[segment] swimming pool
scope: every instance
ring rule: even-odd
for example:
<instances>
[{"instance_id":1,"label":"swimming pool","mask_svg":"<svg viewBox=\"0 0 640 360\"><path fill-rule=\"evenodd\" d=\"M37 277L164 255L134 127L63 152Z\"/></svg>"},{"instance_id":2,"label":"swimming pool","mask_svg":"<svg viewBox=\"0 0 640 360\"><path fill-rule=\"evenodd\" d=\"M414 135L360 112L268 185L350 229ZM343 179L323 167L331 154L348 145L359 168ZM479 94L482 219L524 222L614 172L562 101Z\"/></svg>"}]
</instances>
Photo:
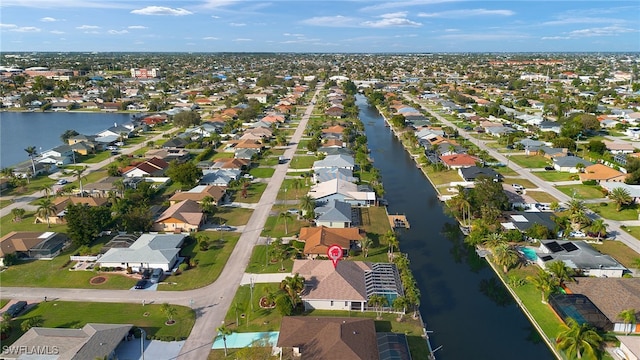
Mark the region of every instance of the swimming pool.
<instances>
[{"instance_id":1,"label":"swimming pool","mask_svg":"<svg viewBox=\"0 0 640 360\"><path fill-rule=\"evenodd\" d=\"M279 332L252 332L250 333L233 333L226 337L227 348L239 348L250 347L255 342L265 342L274 347L278 338ZM222 336L217 336L213 344L212 349L224 349L224 342Z\"/></svg>"},{"instance_id":2,"label":"swimming pool","mask_svg":"<svg viewBox=\"0 0 640 360\"><path fill-rule=\"evenodd\" d=\"M534 261L534 262L537 261L538 258L536 254L535 250L525 247L520 247L519 250L524 255L527 260Z\"/></svg>"}]
</instances>

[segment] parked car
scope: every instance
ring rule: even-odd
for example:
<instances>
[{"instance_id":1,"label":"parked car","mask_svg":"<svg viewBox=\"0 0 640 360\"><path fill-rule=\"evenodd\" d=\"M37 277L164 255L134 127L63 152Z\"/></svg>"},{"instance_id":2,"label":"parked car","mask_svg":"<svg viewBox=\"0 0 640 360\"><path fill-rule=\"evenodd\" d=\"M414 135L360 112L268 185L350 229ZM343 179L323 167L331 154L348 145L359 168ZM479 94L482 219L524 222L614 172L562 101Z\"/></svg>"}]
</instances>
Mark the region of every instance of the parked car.
<instances>
[{"instance_id":1,"label":"parked car","mask_svg":"<svg viewBox=\"0 0 640 360\"><path fill-rule=\"evenodd\" d=\"M550 166L547 166L544 168L546 171L550 171L555 170L554 167Z\"/></svg>"},{"instance_id":2,"label":"parked car","mask_svg":"<svg viewBox=\"0 0 640 360\"><path fill-rule=\"evenodd\" d=\"M218 225L213 228L214 231L231 231L236 230L232 227L227 225Z\"/></svg>"},{"instance_id":3,"label":"parked car","mask_svg":"<svg viewBox=\"0 0 640 360\"><path fill-rule=\"evenodd\" d=\"M512 184L512 187L517 190L521 190L520 191L524 190L524 187L522 185L516 184Z\"/></svg>"},{"instance_id":4,"label":"parked car","mask_svg":"<svg viewBox=\"0 0 640 360\"><path fill-rule=\"evenodd\" d=\"M147 286L149 282L148 281L143 279L144 280L140 280L135 284L134 288L137 289L145 289Z\"/></svg>"},{"instance_id":5,"label":"parked car","mask_svg":"<svg viewBox=\"0 0 640 360\"><path fill-rule=\"evenodd\" d=\"M580 231L572 231L571 233L570 231L569 237L577 237L581 238L586 237L586 234L584 232Z\"/></svg>"},{"instance_id":6,"label":"parked car","mask_svg":"<svg viewBox=\"0 0 640 360\"><path fill-rule=\"evenodd\" d=\"M27 301L18 301L10 306L6 312L8 314L12 317L16 316L25 309L27 305Z\"/></svg>"},{"instance_id":7,"label":"parked car","mask_svg":"<svg viewBox=\"0 0 640 360\"><path fill-rule=\"evenodd\" d=\"M243 178L251 180L255 179L254 178L252 175L248 174L245 174L244 173Z\"/></svg>"},{"instance_id":8,"label":"parked car","mask_svg":"<svg viewBox=\"0 0 640 360\"><path fill-rule=\"evenodd\" d=\"M291 214L297 215L299 212L299 210L294 208L290 208L292 209L288 209L287 211L290 215Z\"/></svg>"},{"instance_id":9,"label":"parked car","mask_svg":"<svg viewBox=\"0 0 640 360\"><path fill-rule=\"evenodd\" d=\"M160 268L155 268L152 273L150 277L150 282L153 283L159 283L163 278L164 274L164 270Z\"/></svg>"},{"instance_id":10,"label":"parked car","mask_svg":"<svg viewBox=\"0 0 640 360\"><path fill-rule=\"evenodd\" d=\"M145 268L142 272L142 279L149 279L152 273L152 270L148 268Z\"/></svg>"},{"instance_id":11,"label":"parked car","mask_svg":"<svg viewBox=\"0 0 640 360\"><path fill-rule=\"evenodd\" d=\"M65 179L59 179L56 183L56 185L64 185L68 183L69 182Z\"/></svg>"}]
</instances>

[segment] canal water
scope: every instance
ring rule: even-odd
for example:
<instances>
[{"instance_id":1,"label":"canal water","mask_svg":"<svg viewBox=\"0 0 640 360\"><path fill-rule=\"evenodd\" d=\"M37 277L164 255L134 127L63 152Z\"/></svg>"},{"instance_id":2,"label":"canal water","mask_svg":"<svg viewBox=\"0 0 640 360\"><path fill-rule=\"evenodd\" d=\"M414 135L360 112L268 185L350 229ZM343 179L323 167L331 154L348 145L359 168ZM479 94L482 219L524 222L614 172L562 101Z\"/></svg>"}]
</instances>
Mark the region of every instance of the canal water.
<instances>
[{"instance_id":1,"label":"canal water","mask_svg":"<svg viewBox=\"0 0 640 360\"><path fill-rule=\"evenodd\" d=\"M388 128L384 126L384 120L374 107L369 106L364 96L356 95L356 102L365 130L374 164L380 171L385 190L385 198L389 200L388 210L390 214L406 214L411 228L399 234L401 251L409 254L410 266L421 291L421 312L430 334L431 343L434 348L443 347L435 353L438 360L496 359L541 360L555 358L484 260L478 257L473 250L464 245L456 221L446 215L433 187Z\"/></svg>"}]
</instances>

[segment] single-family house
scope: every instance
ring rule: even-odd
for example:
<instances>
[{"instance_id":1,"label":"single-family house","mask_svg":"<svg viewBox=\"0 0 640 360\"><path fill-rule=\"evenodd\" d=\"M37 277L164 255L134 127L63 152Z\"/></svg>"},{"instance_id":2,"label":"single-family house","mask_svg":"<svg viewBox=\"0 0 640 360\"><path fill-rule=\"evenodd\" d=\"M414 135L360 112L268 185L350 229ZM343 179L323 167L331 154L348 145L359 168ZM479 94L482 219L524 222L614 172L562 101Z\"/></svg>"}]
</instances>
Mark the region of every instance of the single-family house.
<instances>
[{"instance_id":1,"label":"single-family house","mask_svg":"<svg viewBox=\"0 0 640 360\"><path fill-rule=\"evenodd\" d=\"M630 154L635 152L635 147L631 144L627 142L613 141L608 141L606 140L602 142L605 144L607 150L609 151L613 154Z\"/></svg>"},{"instance_id":2,"label":"single-family house","mask_svg":"<svg viewBox=\"0 0 640 360\"><path fill-rule=\"evenodd\" d=\"M546 240L540 240L540 245L536 253L537 257L536 263L544 269L548 264L555 261L562 261L569 267L578 273L584 276L619 278L628 270L621 264L609 255L602 254L584 241Z\"/></svg>"},{"instance_id":3,"label":"single-family house","mask_svg":"<svg viewBox=\"0 0 640 360\"><path fill-rule=\"evenodd\" d=\"M632 335L619 335L615 337L620 342L619 351L623 354L622 358L625 358L629 360L640 360L640 337ZM636 322L637 327L640 322ZM635 332L640 332L637 328Z\"/></svg>"},{"instance_id":4,"label":"single-family house","mask_svg":"<svg viewBox=\"0 0 640 360\"><path fill-rule=\"evenodd\" d=\"M204 169L203 172L203 176L198 183L201 185L207 185L222 186L227 187L231 181L239 179L242 172L238 169Z\"/></svg>"},{"instance_id":5,"label":"single-family house","mask_svg":"<svg viewBox=\"0 0 640 360\"><path fill-rule=\"evenodd\" d=\"M159 149L152 149L146 152L144 156L149 159L152 158L158 158L163 160L168 163L175 161L179 163L184 163L190 158L190 154L187 150L178 148L163 148Z\"/></svg>"},{"instance_id":6,"label":"single-family house","mask_svg":"<svg viewBox=\"0 0 640 360\"><path fill-rule=\"evenodd\" d=\"M119 267L124 268L131 267L135 273L143 269L161 268L165 271L171 271L177 263L179 259L179 253L187 234L155 234L147 233L141 235L132 243L127 247L112 246L96 261L103 267ZM129 235L118 235L112 239L113 243L117 243L117 238L121 236L125 238L122 244L130 244Z\"/></svg>"},{"instance_id":7,"label":"single-family house","mask_svg":"<svg viewBox=\"0 0 640 360\"><path fill-rule=\"evenodd\" d=\"M374 205L376 201L376 193L368 189L360 188L356 184L337 178L314 185L309 190L308 195L315 199L318 204L323 204L333 199L335 199L349 203L355 206L367 206Z\"/></svg>"},{"instance_id":8,"label":"single-family house","mask_svg":"<svg viewBox=\"0 0 640 360\"><path fill-rule=\"evenodd\" d=\"M360 249L360 242L363 238L364 233L358 228L330 228L323 226L315 227L304 227L300 229L299 240L305 243L303 254L310 259L314 259L320 256L326 256L328 248L333 245L339 245L343 250L343 256L349 256L349 250L355 250Z\"/></svg>"},{"instance_id":9,"label":"single-family house","mask_svg":"<svg viewBox=\"0 0 640 360\"><path fill-rule=\"evenodd\" d=\"M335 179L341 179L350 182L357 183L359 179L353 176L353 171L349 169L345 168L321 168L314 171L313 179L315 183L320 183Z\"/></svg>"},{"instance_id":10,"label":"single-family house","mask_svg":"<svg viewBox=\"0 0 640 360\"><path fill-rule=\"evenodd\" d=\"M519 211L508 214L508 220L501 222L501 226L506 230L518 230L522 232L525 232L535 224L543 225L552 232L555 229L556 225L553 220L553 213L549 212L527 212Z\"/></svg>"},{"instance_id":11,"label":"single-family house","mask_svg":"<svg viewBox=\"0 0 640 360\"><path fill-rule=\"evenodd\" d=\"M222 202L226 194L226 188L222 186L204 185L199 185L187 191L179 191L169 198L170 204L172 205L181 201L186 200L192 200L201 204L205 198L210 197L212 202L216 206Z\"/></svg>"},{"instance_id":12,"label":"single-family house","mask_svg":"<svg viewBox=\"0 0 640 360\"><path fill-rule=\"evenodd\" d=\"M367 303L371 296L378 295L386 298L389 304L393 304L394 300L404 294L398 271L394 263L375 263L359 261L339 261L335 267L331 260L319 260L294 260L292 274L298 274L305 279L305 287L302 293L301 298L306 310L345 310L358 311L373 310Z\"/></svg>"},{"instance_id":13,"label":"single-family house","mask_svg":"<svg viewBox=\"0 0 640 360\"><path fill-rule=\"evenodd\" d=\"M116 359L116 349L122 342L127 340L133 324L115 324L87 323L80 329L64 328L54 328L32 327L12 344L10 348L18 351L4 351L2 357L6 359L69 359L73 360L90 359ZM45 356L37 351L47 352Z\"/></svg>"},{"instance_id":14,"label":"single-family house","mask_svg":"<svg viewBox=\"0 0 640 360\"><path fill-rule=\"evenodd\" d=\"M192 200L187 199L172 205L168 208L154 221L153 228L155 231L176 232L197 231L203 223L205 218L200 205L196 202Z\"/></svg>"},{"instance_id":15,"label":"single-family house","mask_svg":"<svg viewBox=\"0 0 640 360\"><path fill-rule=\"evenodd\" d=\"M138 164L129 166L121 170L121 172L124 177L132 178L133 177L153 177L162 176L169 165L167 162L159 158L152 158L150 159Z\"/></svg>"},{"instance_id":16,"label":"single-family house","mask_svg":"<svg viewBox=\"0 0 640 360\"><path fill-rule=\"evenodd\" d=\"M564 156L553 158L553 166L557 171L574 173L578 173L582 167L582 169L592 165L593 163L591 162L576 156Z\"/></svg>"},{"instance_id":17,"label":"single-family house","mask_svg":"<svg viewBox=\"0 0 640 360\"><path fill-rule=\"evenodd\" d=\"M179 137L175 137L165 142L162 146L164 148L185 148L191 141L184 138Z\"/></svg>"},{"instance_id":18,"label":"single-family house","mask_svg":"<svg viewBox=\"0 0 640 360\"><path fill-rule=\"evenodd\" d=\"M565 284L572 293L585 295L613 324L613 332L640 334L640 300L640 278L616 278L586 277L574 282L568 282ZM618 316L621 312L630 309L636 309L635 321L631 322L626 322Z\"/></svg>"},{"instance_id":19,"label":"single-family house","mask_svg":"<svg viewBox=\"0 0 640 360\"><path fill-rule=\"evenodd\" d=\"M294 358L313 359L335 359L339 358L343 360L380 360L375 325L373 319L353 318L341 318L309 316L284 316L282 321L277 343L277 347L285 354Z\"/></svg>"},{"instance_id":20,"label":"single-family house","mask_svg":"<svg viewBox=\"0 0 640 360\"><path fill-rule=\"evenodd\" d=\"M605 182L623 182L628 175L602 164L597 163L589 166L585 167L584 172L579 174L580 181L586 181L593 180L599 183L604 181Z\"/></svg>"},{"instance_id":21,"label":"single-family house","mask_svg":"<svg viewBox=\"0 0 640 360\"><path fill-rule=\"evenodd\" d=\"M315 161L312 167L314 171L317 170L327 168L342 168L354 171L355 161L353 157L349 155L330 155L321 160Z\"/></svg>"},{"instance_id":22,"label":"single-family house","mask_svg":"<svg viewBox=\"0 0 640 360\"><path fill-rule=\"evenodd\" d=\"M502 181L504 177L492 168L486 167L479 167L474 165L469 167L458 168L458 174L462 177L464 181L473 182L477 179L481 177L485 177L491 179L496 182Z\"/></svg>"},{"instance_id":23,"label":"single-family house","mask_svg":"<svg viewBox=\"0 0 640 360\"><path fill-rule=\"evenodd\" d=\"M34 223L62 224L66 223L65 215L67 206L71 204L85 204L92 207L99 206L104 206L110 203L106 197L90 197L68 196L59 196L52 200L53 208L53 213L47 217L43 217L35 213L35 218Z\"/></svg>"},{"instance_id":24,"label":"single-family house","mask_svg":"<svg viewBox=\"0 0 640 360\"><path fill-rule=\"evenodd\" d=\"M124 139L131 137L133 133L131 129L121 125L114 124L114 126L101 131L95 134L99 137L110 136L115 136L119 138L126 138Z\"/></svg>"},{"instance_id":25,"label":"single-family house","mask_svg":"<svg viewBox=\"0 0 640 360\"><path fill-rule=\"evenodd\" d=\"M330 228L347 228L352 226L352 209L350 204L336 200L332 200L324 206L316 207L314 211L316 216L316 226L324 226Z\"/></svg>"},{"instance_id":26,"label":"single-family house","mask_svg":"<svg viewBox=\"0 0 640 360\"><path fill-rule=\"evenodd\" d=\"M614 189L619 187L625 189L629 194L635 203L640 202L640 185L630 185L623 182L611 182L605 181L607 182L600 182L600 186L607 190L609 192L613 191Z\"/></svg>"},{"instance_id":27,"label":"single-family house","mask_svg":"<svg viewBox=\"0 0 640 360\"><path fill-rule=\"evenodd\" d=\"M558 134L559 134L561 130L561 126L558 122L552 121L543 121L538 124L540 131L545 132L554 132Z\"/></svg>"},{"instance_id":28,"label":"single-family house","mask_svg":"<svg viewBox=\"0 0 640 360\"><path fill-rule=\"evenodd\" d=\"M327 128L322 129L322 137L325 138L330 138L341 139L343 133L345 129L343 126L339 125L335 125Z\"/></svg>"},{"instance_id":29,"label":"single-family house","mask_svg":"<svg viewBox=\"0 0 640 360\"><path fill-rule=\"evenodd\" d=\"M7 254L15 254L18 258L25 259L51 259L58 255L68 241L65 234L53 232L24 232L13 231L8 233L0 239L0 259L4 259Z\"/></svg>"},{"instance_id":30,"label":"single-family house","mask_svg":"<svg viewBox=\"0 0 640 360\"><path fill-rule=\"evenodd\" d=\"M119 182L123 182L123 177L105 177L93 183L83 184L83 191L90 196L95 197L108 197L110 192L114 192L116 193L121 192Z\"/></svg>"},{"instance_id":31,"label":"single-family house","mask_svg":"<svg viewBox=\"0 0 640 360\"><path fill-rule=\"evenodd\" d=\"M467 167L476 166L477 163L481 161L480 159L471 155L463 153L464 154L456 154L446 155L440 156L440 161L449 169L458 169Z\"/></svg>"}]
</instances>

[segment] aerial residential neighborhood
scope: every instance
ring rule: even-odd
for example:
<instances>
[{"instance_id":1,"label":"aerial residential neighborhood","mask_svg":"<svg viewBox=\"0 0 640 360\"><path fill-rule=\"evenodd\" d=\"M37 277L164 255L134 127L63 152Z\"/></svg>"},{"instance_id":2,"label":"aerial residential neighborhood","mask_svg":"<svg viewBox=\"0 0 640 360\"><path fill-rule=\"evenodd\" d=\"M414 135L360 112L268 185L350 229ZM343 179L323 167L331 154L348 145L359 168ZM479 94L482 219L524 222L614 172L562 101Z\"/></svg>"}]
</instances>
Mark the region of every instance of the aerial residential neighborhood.
<instances>
[{"instance_id":1,"label":"aerial residential neighborhood","mask_svg":"<svg viewBox=\"0 0 640 360\"><path fill-rule=\"evenodd\" d=\"M587 350L596 358L639 359L640 269L640 145L638 141L640 85L637 81L637 54L594 54L584 57L557 54L504 56L491 54L434 56L394 55L165 54L148 61L140 54L39 54L11 53L1 59L3 133L12 116L21 121L36 116L115 119L102 130L83 133L83 123L51 135L58 145L40 150L35 139L15 150L17 162L2 164L0 240L3 357L21 359L20 347L42 346L57 358L185 358L434 359L453 346L446 336L455 314L487 308L480 316L498 316L507 306L516 309L506 323L520 321L540 337L530 356L573 358L571 330L582 329L592 335ZM338 246L339 259L332 258L328 249ZM486 326L491 321L476 321L468 326ZM90 67L72 66L72 62L92 63ZM449 269L435 266L446 259ZM391 156L394 145L402 154Z\"/></svg>"}]
</instances>

